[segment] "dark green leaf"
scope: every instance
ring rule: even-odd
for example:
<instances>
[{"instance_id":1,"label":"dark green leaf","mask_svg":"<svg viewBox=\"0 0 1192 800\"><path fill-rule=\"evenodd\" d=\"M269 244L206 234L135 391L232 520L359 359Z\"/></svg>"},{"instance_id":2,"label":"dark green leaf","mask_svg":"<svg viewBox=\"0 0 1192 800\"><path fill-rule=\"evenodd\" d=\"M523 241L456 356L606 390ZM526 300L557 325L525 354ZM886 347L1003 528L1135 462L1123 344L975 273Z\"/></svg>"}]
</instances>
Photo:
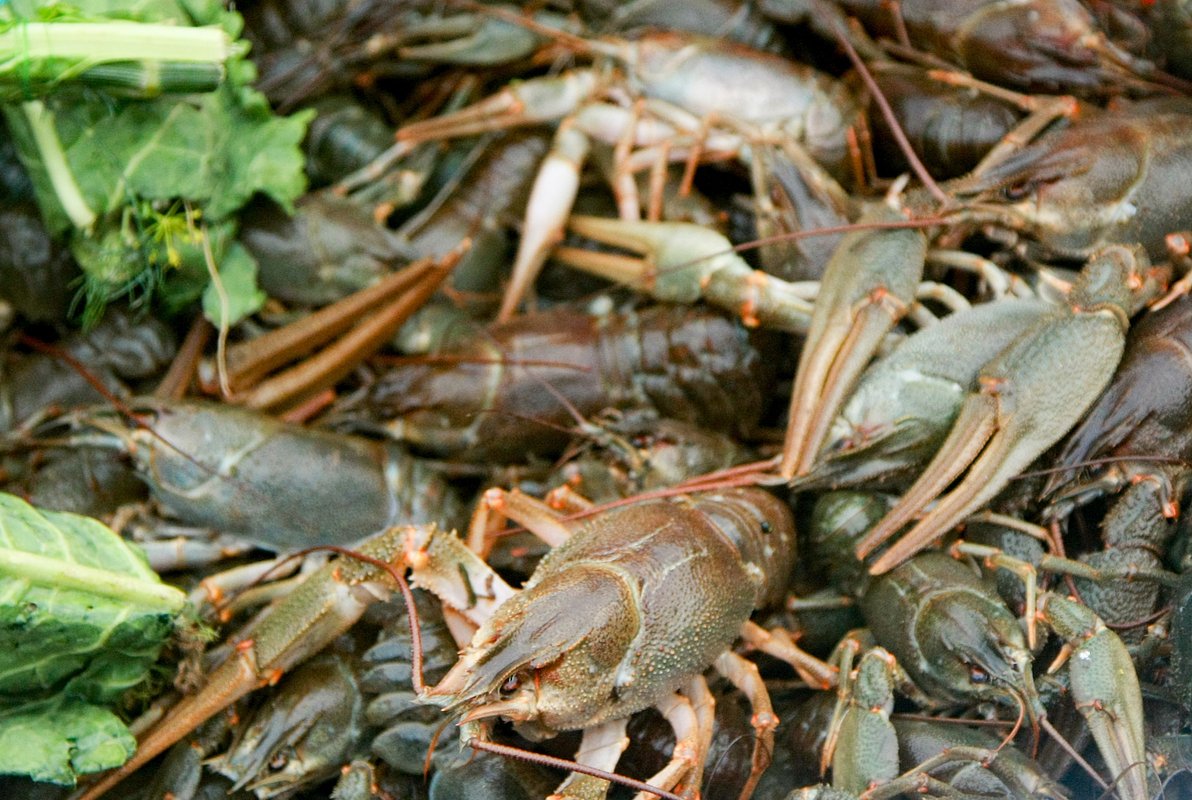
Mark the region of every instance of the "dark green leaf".
<instances>
[{"instance_id":1,"label":"dark green leaf","mask_svg":"<svg viewBox=\"0 0 1192 800\"><path fill-rule=\"evenodd\" d=\"M99 772L122 765L135 751L136 741L127 728L111 711L80 701L58 699L29 705L10 713L0 712L0 774L25 775L37 781L73 786L77 775Z\"/></svg>"}]
</instances>

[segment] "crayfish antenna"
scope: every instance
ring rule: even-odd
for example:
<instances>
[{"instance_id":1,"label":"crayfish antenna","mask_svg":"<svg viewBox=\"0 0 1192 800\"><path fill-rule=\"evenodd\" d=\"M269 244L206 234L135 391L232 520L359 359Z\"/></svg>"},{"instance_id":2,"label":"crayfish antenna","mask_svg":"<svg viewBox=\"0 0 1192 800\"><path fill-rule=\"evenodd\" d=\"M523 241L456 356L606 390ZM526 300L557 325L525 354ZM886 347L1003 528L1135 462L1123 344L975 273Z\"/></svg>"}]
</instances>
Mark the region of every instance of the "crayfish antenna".
<instances>
[{"instance_id":1,"label":"crayfish antenna","mask_svg":"<svg viewBox=\"0 0 1192 800\"><path fill-rule=\"evenodd\" d=\"M473 748L553 768L561 769L586 775L617 784L667 800L684 800L681 796L640 781L573 761L537 753L512 746L486 741L474 740L470 744Z\"/></svg>"}]
</instances>

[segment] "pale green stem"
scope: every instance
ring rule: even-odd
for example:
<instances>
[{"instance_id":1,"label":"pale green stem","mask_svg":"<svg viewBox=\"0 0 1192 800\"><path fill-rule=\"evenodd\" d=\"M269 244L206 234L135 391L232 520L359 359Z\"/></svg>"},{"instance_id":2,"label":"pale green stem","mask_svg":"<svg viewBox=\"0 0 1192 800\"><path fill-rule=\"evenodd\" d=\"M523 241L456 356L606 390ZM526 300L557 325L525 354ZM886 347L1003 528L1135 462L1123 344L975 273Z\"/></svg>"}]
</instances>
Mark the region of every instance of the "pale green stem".
<instances>
[{"instance_id":1,"label":"pale green stem","mask_svg":"<svg viewBox=\"0 0 1192 800\"><path fill-rule=\"evenodd\" d=\"M92 64L116 61L154 60L180 62L204 62L221 63L241 50L222 29L211 27L184 27L169 25L114 21L99 23L20 23L0 34L0 58L47 58L80 59Z\"/></svg>"},{"instance_id":2,"label":"pale green stem","mask_svg":"<svg viewBox=\"0 0 1192 800\"><path fill-rule=\"evenodd\" d=\"M40 101L34 100L21 104L29 124L44 167L61 205L75 227L88 231L96 220L96 214L88 205L69 166L55 127L53 114Z\"/></svg>"},{"instance_id":3,"label":"pale green stem","mask_svg":"<svg viewBox=\"0 0 1192 800\"><path fill-rule=\"evenodd\" d=\"M7 575L16 579L59 589L72 589L173 613L178 611L185 605L186 595L173 587L135 577L117 574L104 570L63 561L59 559L13 550L0 550L0 575Z\"/></svg>"}]
</instances>

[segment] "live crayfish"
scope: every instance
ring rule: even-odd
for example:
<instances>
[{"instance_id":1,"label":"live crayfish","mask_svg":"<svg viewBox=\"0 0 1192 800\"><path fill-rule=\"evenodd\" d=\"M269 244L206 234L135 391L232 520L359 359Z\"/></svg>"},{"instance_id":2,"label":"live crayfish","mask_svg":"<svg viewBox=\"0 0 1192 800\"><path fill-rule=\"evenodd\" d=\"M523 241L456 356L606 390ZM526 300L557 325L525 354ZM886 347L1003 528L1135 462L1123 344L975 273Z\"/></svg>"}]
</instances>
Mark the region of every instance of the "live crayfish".
<instances>
[{"instance_id":1,"label":"live crayfish","mask_svg":"<svg viewBox=\"0 0 1192 800\"><path fill-rule=\"evenodd\" d=\"M701 768L702 741L691 700L670 694L712 663L752 696L760 733L772 730L773 720L755 668L725 649L748 623L749 612L778 598L794 555L794 532L788 509L779 500L754 488L639 502L568 527L549 508L516 494L488 500L491 510L506 513L557 545L520 593L514 593L454 536L430 526L393 528L360 546L362 554L412 571L414 579L481 627L460 659L437 686L419 692L465 722L465 741L484 736L472 725L494 717L512 718L526 732L541 736L581 727L602 744L586 756L613 767L622 747L625 716L660 702L684 744L658 779L666 790ZM219 709L338 635L374 601L393 589L392 577L374 564L347 562L320 570L280 603L271 618L213 674L204 693L187 700L145 738L133 760L81 796L94 798ZM584 619L563 615L577 587L584 585L592 613ZM484 516L472 528L476 537L496 529ZM684 635L676 637L670 623L685 618ZM755 752L755 772L764 766Z\"/></svg>"},{"instance_id":2,"label":"live crayfish","mask_svg":"<svg viewBox=\"0 0 1192 800\"><path fill-rule=\"evenodd\" d=\"M452 114L401 127L393 156L378 163L378 173L421 142L563 119L529 198L522 238L498 318L508 320L537 275L551 246L557 241L578 192L580 171L594 139L613 145L622 141L639 152L618 154L612 181L624 216L632 220L640 214L632 173L648 165L665 165L669 160L698 159L703 151L749 154L748 143L769 140L807 155L799 163L815 183L823 183L813 158L838 171L846 154L845 131L856 110L844 86L815 70L745 48L691 35L658 32L630 40L613 39L588 42L584 48L609 57L626 71L624 77L588 68L511 85L499 93ZM643 99L646 113L602 100L623 94L622 85ZM743 84L748 94L721 84L720 78L727 70L751 76ZM724 132L707 130L707 119L720 116L733 123ZM692 75L717 90L693 89Z\"/></svg>"},{"instance_id":3,"label":"live crayfish","mask_svg":"<svg viewBox=\"0 0 1192 800\"><path fill-rule=\"evenodd\" d=\"M456 519L460 503L453 490L426 465L409 455L398 445L287 424L262 413L201 401L171 402L142 397L125 410L141 416L126 420L106 409L92 409L47 424L37 435L65 432L66 438L129 454L137 473L166 512L187 524L213 528L270 549L286 551L316 544L352 544L398 522ZM287 466L302 462L334 465L336 480L329 484L324 474L306 485Z\"/></svg>"},{"instance_id":4,"label":"live crayfish","mask_svg":"<svg viewBox=\"0 0 1192 800\"><path fill-rule=\"evenodd\" d=\"M1109 382L1123 351L1129 318L1145 297L1145 256L1120 247L1104 249L1090 260L1071 294L1071 310L1044 317L985 364L965 399L952 430L929 465L890 513L858 544L858 556L868 556L968 468L966 477L907 533L876 560L871 568L876 574L891 569L991 499L1009 480L1067 432ZM1078 342L1089 347L1083 358L1065 350ZM1060 370L1074 369L1070 376Z\"/></svg>"},{"instance_id":5,"label":"live crayfish","mask_svg":"<svg viewBox=\"0 0 1192 800\"><path fill-rule=\"evenodd\" d=\"M1140 580L1075 581L1082 597L1108 621L1125 624L1149 617L1155 611L1165 570L1162 555L1175 532L1175 521L1188 479L1189 444L1187 438L1187 338L1190 301L1181 296L1165 307L1148 312L1132 332L1122 362L1110 385L1065 443L1055 459L1056 471L1049 478L1043 492L1050 502L1044 516L1062 519L1070 526L1073 511L1107 494L1113 498L1101 526L1103 548L1078 556L1092 567L1134 571ZM1123 460L1103 467L1081 469L1084 464L1109 455ZM1140 393L1136 388L1145 379L1149 390Z\"/></svg>"},{"instance_id":6,"label":"live crayfish","mask_svg":"<svg viewBox=\"0 0 1192 800\"><path fill-rule=\"evenodd\" d=\"M715 427L729 426L739 432L748 431L760 414L772 372L764 357L763 342L730 319L714 313L675 306L596 314L563 306L497 325L460 345L444 347L424 363L401 364L383 374L354 405L368 414L390 420L383 426L390 436L433 454L482 459L523 460L529 456L562 452L568 439L567 428L579 422L574 414L589 415L606 408L654 407L668 416ZM732 396L734 404L729 415L724 415Z\"/></svg>"}]
</instances>

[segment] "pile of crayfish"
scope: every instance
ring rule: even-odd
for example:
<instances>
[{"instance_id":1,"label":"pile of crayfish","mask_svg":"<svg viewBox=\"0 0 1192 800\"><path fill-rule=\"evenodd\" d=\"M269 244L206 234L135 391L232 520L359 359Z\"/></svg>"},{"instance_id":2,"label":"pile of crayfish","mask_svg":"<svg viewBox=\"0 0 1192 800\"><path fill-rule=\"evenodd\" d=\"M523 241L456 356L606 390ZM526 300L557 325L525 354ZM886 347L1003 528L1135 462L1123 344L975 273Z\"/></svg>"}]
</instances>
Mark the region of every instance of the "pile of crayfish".
<instances>
[{"instance_id":1,"label":"pile of crayfish","mask_svg":"<svg viewBox=\"0 0 1192 800\"><path fill-rule=\"evenodd\" d=\"M266 309L233 329L114 307L94 329L70 330L70 255L49 239L25 198L4 193L0 294L7 333L0 394L4 489L43 507L94 515L143 545L155 569L183 587L221 640L179 648L176 690L150 700L133 759L68 796L94 798L728 798L1150 798L1192 796L1192 531L1181 511L1192 470L1192 8L1189 0L726 0L500 3L252 0L243 8L263 91L277 108L317 110L305 146L312 189L292 216L262 200L243 215L239 240L259 261ZM0 796L44 796L30 783L0 779Z\"/></svg>"}]
</instances>

